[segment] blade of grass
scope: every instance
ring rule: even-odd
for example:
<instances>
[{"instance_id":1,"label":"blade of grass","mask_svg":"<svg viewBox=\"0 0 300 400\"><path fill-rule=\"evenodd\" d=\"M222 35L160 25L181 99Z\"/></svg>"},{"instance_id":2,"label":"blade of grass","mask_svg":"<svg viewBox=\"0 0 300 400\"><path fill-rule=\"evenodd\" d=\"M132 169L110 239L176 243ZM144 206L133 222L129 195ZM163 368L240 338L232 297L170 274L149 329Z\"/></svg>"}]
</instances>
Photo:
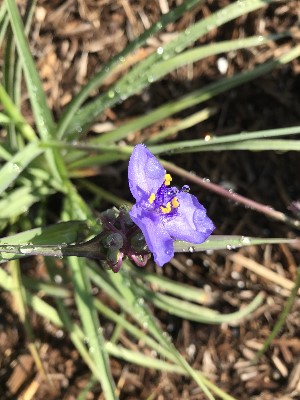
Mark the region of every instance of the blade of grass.
<instances>
[{"instance_id":1,"label":"blade of grass","mask_svg":"<svg viewBox=\"0 0 300 400\"><path fill-rule=\"evenodd\" d=\"M107 400L116 399L115 390L115 384L112 377L109 365L109 361L107 352L105 348L105 342L91 294L91 289L89 281L84 271L85 267L83 261L75 257L71 257L67 260L72 272L72 278L75 289L75 297L80 317L91 354L101 377L101 383L103 391Z\"/></svg>"},{"instance_id":2,"label":"blade of grass","mask_svg":"<svg viewBox=\"0 0 300 400\"><path fill-rule=\"evenodd\" d=\"M173 281L166 277L158 274L145 271L140 271L136 269L132 270L133 279L141 278L145 282L152 284L156 288L158 287L159 290L164 292L169 293L178 297L198 303L202 304L206 304L211 301L210 297L206 291L187 284L180 283Z\"/></svg>"},{"instance_id":3,"label":"blade of grass","mask_svg":"<svg viewBox=\"0 0 300 400\"><path fill-rule=\"evenodd\" d=\"M149 308L146 306L145 301L138 293L138 289L136 286L135 282L131 281L128 271L131 267L129 262L124 262L119 274L114 274L113 283L117 289L122 295L132 309L132 315L141 326L146 326L149 331L163 347L172 352L179 365L181 365L190 376L194 379L208 399L213 399L213 397L203 381L202 376L197 373L185 360L162 332ZM108 273L112 273L109 270Z\"/></svg>"},{"instance_id":4,"label":"blade of grass","mask_svg":"<svg viewBox=\"0 0 300 400\"><path fill-rule=\"evenodd\" d=\"M5 0L6 5L10 19L10 23L13 31L19 57L23 68L28 91L37 129L41 137L45 140L49 139L54 133L55 125L52 114L48 106L45 94L32 56L30 50L21 18L16 4L14 0ZM61 190L63 193L67 175L63 161L57 149L46 150L46 157L49 164L50 170L53 176L61 186Z\"/></svg>"},{"instance_id":5,"label":"blade of grass","mask_svg":"<svg viewBox=\"0 0 300 400\"><path fill-rule=\"evenodd\" d=\"M103 103L108 101L110 107L135 93L139 93L151 83L160 79L175 70L192 63L213 55L260 45L266 43L270 40L278 39L286 34L267 37L257 36L244 39L225 41L198 47L194 49L186 51L181 54L168 59L169 56L165 54L168 46L173 43L167 44L165 48L159 48L158 51L162 52L162 56L159 56L151 54L146 60L142 61L119 80L116 83L109 91L107 97L105 94L97 99L98 106L103 108ZM168 60L161 61L156 57L166 57ZM176 48L171 47L171 53L176 52ZM94 107L94 102L90 107ZM202 20L200 24L204 22ZM86 110L88 109L86 105ZM104 134L108 135L109 133Z\"/></svg>"},{"instance_id":6,"label":"blade of grass","mask_svg":"<svg viewBox=\"0 0 300 400\"><path fill-rule=\"evenodd\" d=\"M296 280L295 284L287 301L276 323L267 339L265 341L262 348L257 352L255 359L256 361L266 352L268 348L272 343L273 341L280 332L286 320L286 319L290 312L296 300L300 285L300 269L298 266Z\"/></svg>"},{"instance_id":7,"label":"blade of grass","mask_svg":"<svg viewBox=\"0 0 300 400\"><path fill-rule=\"evenodd\" d=\"M21 114L18 108L13 102L7 93L4 88L0 82L0 103L2 104L5 111L10 119L16 126L19 131L27 140L32 141L36 141L37 137L34 131L31 127L26 121Z\"/></svg>"},{"instance_id":8,"label":"blade of grass","mask_svg":"<svg viewBox=\"0 0 300 400\"><path fill-rule=\"evenodd\" d=\"M33 329L29 317L27 307L25 300L25 295L20 268L19 262L18 260L14 260L9 262L9 268L11 272L13 289L12 293L15 298L17 307L17 311L19 318L23 325L25 330L28 341L28 348L33 358L36 365L37 369L41 374L48 382L51 386L51 382L49 379L40 356L35 337Z\"/></svg>"},{"instance_id":9,"label":"blade of grass","mask_svg":"<svg viewBox=\"0 0 300 400\"><path fill-rule=\"evenodd\" d=\"M238 150L259 151L278 151L282 152L291 151L300 151L300 140L264 140L260 139L258 140L247 140L240 142L231 143L229 144L215 145L204 147L203 146L202 150L209 151L234 151ZM197 151L195 148L188 153Z\"/></svg>"},{"instance_id":10,"label":"blade of grass","mask_svg":"<svg viewBox=\"0 0 300 400\"><path fill-rule=\"evenodd\" d=\"M143 116L135 119L115 130L104 134L100 137L92 140L89 142L94 144L101 143L111 143L126 138L129 132L133 132L142 129L170 116L193 106L197 105L231 89L246 83L272 71L274 69L289 62L294 59L298 58L300 54L300 45L285 54L254 68L250 71L243 72L235 75L229 79L225 78L213 83L209 84L202 88L180 98L175 101L170 102L163 105Z\"/></svg>"},{"instance_id":11,"label":"blade of grass","mask_svg":"<svg viewBox=\"0 0 300 400\"><path fill-rule=\"evenodd\" d=\"M116 66L123 62L124 58L143 45L149 38L169 24L177 20L185 13L196 5L201 3L203 0L185 0L182 4L161 17L159 21L154 24L147 30L134 40L122 51L111 59L80 91L72 100L61 117L59 121L56 134L58 138L62 138L64 135L76 112L94 89L98 88L106 77L113 71ZM77 126L76 128L80 133L82 129L81 126Z\"/></svg>"},{"instance_id":12,"label":"blade of grass","mask_svg":"<svg viewBox=\"0 0 300 400\"><path fill-rule=\"evenodd\" d=\"M2 45L3 40L6 35L7 29L9 22L9 18L7 14L6 8L4 3L2 3L0 10L0 48Z\"/></svg>"},{"instance_id":13,"label":"blade of grass","mask_svg":"<svg viewBox=\"0 0 300 400\"><path fill-rule=\"evenodd\" d=\"M162 141L172 135L176 133L194 126L206 120L217 113L218 109L214 107L209 107L211 108L206 108L186 118L181 119L172 126L165 129L156 134L144 143L148 144L147 145L156 143Z\"/></svg>"},{"instance_id":14,"label":"blade of grass","mask_svg":"<svg viewBox=\"0 0 300 400\"><path fill-rule=\"evenodd\" d=\"M211 30L233 19L267 5L274 0L243 0L241 7L241 1L237 1L225 7L206 18L190 26L188 30L179 34L176 38L164 46L162 54L158 52L152 54L144 61L136 66L132 71L136 71L136 76L140 78L127 83L124 88L120 86L120 82L117 83L114 90L110 90L105 94L95 99L87 105L82 107L74 117L68 132L75 132L83 129L88 126L102 113L105 108L110 107L116 104L121 100L123 100L142 88L148 86L152 81L152 77L149 82L149 74L146 80L141 72L147 69L164 57L169 58L177 53L181 52L190 44ZM129 75L134 74L131 71Z\"/></svg>"},{"instance_id":15,"label":"blade of grass","mask_svg":"<svg viewBox=\"0 0 300 400\"><path fill-rule=\"evenodd\" d=\"M10 18L10 22L14 35L15 42L18 49L18 53L22 64L26 80L31 102L32 108L34 112L37 128L42 138L46 139L51 137L51 132L54 127L54 121L47 103L44 91L33 59L30 50L26 36L23 23L16 4L14 0L5 0L6 7Z\"/></svg>"},{"instance_id":16,"label":"blade of grass","mask_svg":"<svg viewBox=\"0 0 300 400\"><path fill-rule=\"evenodd\" d=\"M220 250L224 249L231 250L245 246L261 245L268 244L277 244L284 243L291 244L297 243L298 239L274 238L261 238L244 236L226 235L228 236L220 235L211 235L206 241L201 244L194 244L186 242L180 241L174 241L174 252L189 252L191 253L201 251L209 251Z\"/></svg>"},{"instance_id":17,"label":"blade of grass","mask_svg":"<svg viewBox=\"0 0 300 400\"><path fill-rule=\"evenodd\" d=\"M35 143L29 143L24 149L20 151L7 162L0 170L0 195L14 182L29 164L33 160L39 156L44 151Z\"/></svg>"},{"instance_id":18,"label":"blade of grass","mask_svg":"<svg viewBox=\"0 0 300 400\"><path fill-rule=\"evenodd\" d=\"M230 314L220 314L213 310L199 306L187 301L180 300L170 296L159 293L154 294L144 288L141 291L142 296L149 301L155 306L167 312L172 315L188 320L200 323L211 324L220 324L225 322L228 323L236 322L248 316L259 307L264 299L263 295L257 295L252 302L245 307L238 311Z\"/></svg>"},{"instance_id":19,"label":"blade of grass","mask_svg":"<svg viewBox=\"0 0 300 400\"><path fill-rule=\"evenodd\" d=\"M294 127L281 128L277 129L263 130L251 132L244 132L233 134L231 134L219 137L215 136L210 136L209 140L202 139L185 141L175 142L153 146L149 146L149 148L153 154L158 154L170 152L173 154L178 152L179 153L189 152L207 151L214 150L216 146L229 145L243 143L247 141L254 141L254 139L265 140L268 138L273 138L279 136L287 136L291 135L300 134L300 126L292 126Z\"/></svg>"}]
</instances>

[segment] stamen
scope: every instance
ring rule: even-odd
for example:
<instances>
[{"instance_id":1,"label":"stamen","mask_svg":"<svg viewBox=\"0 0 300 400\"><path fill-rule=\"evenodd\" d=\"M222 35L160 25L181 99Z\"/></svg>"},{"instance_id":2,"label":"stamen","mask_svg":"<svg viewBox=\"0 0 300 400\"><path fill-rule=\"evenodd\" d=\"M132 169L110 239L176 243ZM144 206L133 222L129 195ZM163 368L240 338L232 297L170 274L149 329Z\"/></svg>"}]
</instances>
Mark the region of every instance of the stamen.
<instances>
[{"instance_id":1,"label":"stamen","mask_svg":"<svg viewBox=\"0 0 300 400\"><path fill-rule=\"evenodd\" d=\"M150 204L154 204L153 203L156 198L156 195L153 193L152 192L148 200Z\"/></svg>"},{"instance_id":2,"label":"stamen","mask_svg":"<svg viewBox=\"0 0 300 400\"><path fill-rule=\"evenodd\" d=\"M169 201L166 206L167 207L162 206L160 207L162 212L165 214L167 214L171 212L171 204Z\"/></svg>"},{"instance_id":3,"label":"stamen","mask_svg":"<svg viewBox=\"0 0 300 400\"><path fill-rule=\"evenodd\" d=\"M172 180L172 178L170 174L165 174L164 180L165 178L164 184L165 186L169 186Z\"/></svg>"},{"instance_id":4,"label":"stamen","mask_svg":"<svg viewBox=\"0 0 300 400\"><path fill-rule=\"evenodd\" d=\"M179 202L177 198L178 197L174 197L171 201L172 205L174 208L178 208L179 206Z\"/></svg>"}]
</instances>

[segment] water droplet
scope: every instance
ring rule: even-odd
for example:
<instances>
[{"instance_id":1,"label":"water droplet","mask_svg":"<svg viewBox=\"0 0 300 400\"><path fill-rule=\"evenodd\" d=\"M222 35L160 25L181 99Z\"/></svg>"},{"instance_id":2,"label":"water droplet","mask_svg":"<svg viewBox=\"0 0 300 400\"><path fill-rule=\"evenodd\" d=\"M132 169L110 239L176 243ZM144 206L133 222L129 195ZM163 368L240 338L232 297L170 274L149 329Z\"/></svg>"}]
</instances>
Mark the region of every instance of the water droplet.
<instances>
[{"instance_id":1,"label":"water droplet","mask_svg":"<svg viewBox=\"0 0 300 400\"><path fill-rule=\"evenodd\" d=\"M163 47L158 47L156 51L158 55L159 53L159 55L163 54L164 50Z\"/></svg>"},{"instance_id":2,"label":"water droplet","mask_svg":"<svg viewBox=\"0 0 300 400\"><path fill-rule=\"evenodd\" d=\"M221 57L217 59L217 67L220 73L224 75L225 74L227 73L228 67L228 62L226 58L225 57Z\"/></svg>"},{"instance_id":3,"label":"water droplet","mask_svg":"<svg viewBox=\"0 0 300 400\"><path fill-rule=\"evenodd\" d=\"M242 245L247 245L251 243L250 238L245 236L242 236L241 241Z\"/></svg>"},{"instance_id":4,"label":"water droplet","mask_svg":"<svg viewBox=\"0 0 300 400\"><path fill-rule=\"evenodd\" d=\"M143 306L144 304L144 299L143 298L139 298L137 301L139 305L139 306Z\"/></svg>"},{"instance_id":5,"label":"water droplet","mask_svg":"<svg viewBox=\"0 0 300 400\"><path fill-rule=\"evenodd\" d=\"M55 283L60 284L64 281L63 280L62 276L57 274L57 275L54 276L54 279Z\"/></svg>"},{"instance_id":6,"label":"water droplet","mask_svg":"<svg viewBox=\"0 0 300 400\"><path fill-rule=\"evenodd\" d=\"M210 134L206 134L204 138L205 141L210 141L212 139L212 135Z\"/></svg>"},{"instance_id":7,"label":"water droplet","mask_svg":"<svg viewBox=\"0 0 300 400\"><path fill-rule=\"evenodd\" d=\"M210 179L208 178L203 178L203 182L208 183L210 182Z\"/></svg>"},{"instance_id":8,"label":"water droplet","mask_svg":"<svg viewBox=\"0 0 300 400\"><path fill-rule=\"evenodd\" d=\"M108 95L109 98L111 99L115 97L115 92L113 90L109 90Z\"/></svg>"},{"instance_id":9,"label":"water droplet","mask_svg":"<svg viewBox=\"0 0 300 400\"><path fill-rule=\"evenodd\" d=\"M181 53L184 49L185 48L181 46L177 46L175 49L176 54L177 53Z\"/></svg>"},{"instance_id":10,"label":"water droplet","mask_svg":"<svg viewBox=\"0 0 300 400\"><path fill-rule=\"evenodd\" d=\"M237 3L241 8L244 8L246 6L245 1L246 0L238 0Z\"/></svg>"},{"instance_id":11,"label":"water droplet","mask_svg":"<svg viewBox=\"0 0 300 400\"><path fill-rule=\"evenodd\" d=\"M85 345L86 343L86 346L89 342L89 338L88 337L84 337L83 341Z\"/></svg>"},{"instance_id":12,"label":"water droplet","mask_svg":"<svg viewBox=\"0 0 300 400\"><path fill-rule=\"evenodd\" d=\"M226 245L227 250L231 250L234 248L230 245Z\"/></svg>"},{"instance_id":13,"label":"water droplet","mask_svg":"<svg viewBox=\"0 0 300 400\"><path fill-rule=\"evenodd\" d=\"M9 165L11 168L12 172L16 173L20 172L20 168L18 164L16 163L9 163Z\"/></svg>"},{"instance_id":14,"label":"water droplet","mask_svg":"<svg viewBox=\"0 0 300 400\"><path fill-rule=\"evenodd\" d=\"M149 77L148 75L147 81L150 83L154 82L154 78L151 74Z\"/></svg>"},{"instance_id":15,"label":"water droplet","mask_svg":"<svg viewBox=\"0 0 300 400\"><path fill-rule=\"evenodd\" d=\"M148 328L148 322L146 321L145 320L142 324L143 328L146 329Z\"/></svg>"},{"instance_id":16,"label":"water droplet","mask_svg":"<svg viewBox=\"0 0 300 400\"><path fill-rule=\"evenodd\" d=\"M261 34L260 36L259 34L258 39L259 42L263 42L265 39Z\"/></svg>"},{"instance_id":17,"label":"water droplet","mask_svg":"<svg viewBox=\"0 0 300 400\"><path fill-rule=\"evenodd\" d=\"M166 249L165 251L165 255L166 253L169 257L170 256L173 254L173 251L170 249Z\"/></svg>"},{"instance_id":18,"label":"water droplet","mask_svg":"<svg viewBox=\"0 0 300 400\"><path fill-rule=\"evenodd\" d=\"M79 125L77 125L75 129L77 133L81 133L82 131L82 127Z\"/></svg>"},{"instance_id":19,"label":"water droplet","mask_svg":"<svg viewBox=\"0 0 300 400\"><path fill-rule=\"evenodd\" d=\"M63 330L59 329L58 329L55 334L55 335L57 338L61 338L65 335L64 334Z\"/></svg>"},{"instance_id":20,"label":"water droplet","mask_svg":"<svg viewBox=\"0 0 300 400\"><path fill-rule=\"evenodd\" d=\"M185 29L184 33L186 34L184 35L190 35L191 32L189 28Z\"/></svg>"},{"instance_id":21,"label":"water droplet","mask_svg":"<svg viewBox=\"0 0 300 400\"><path fill-rule=\"evenodd\" d=\"M126 62L125 61L125 58L122 56L119 57L119 62L122 63Z\"/></svg>"},{"instance_id":22,"label":"water droplet","mask_svg":"<svg viewBox=\"0 0 300 400\"><path fill-rule=\"evenodd\" d=\"M188 248L188 249L190 253L193 253L195 250L195 248L191 246Z\"/></svg>"},{"instance_id":23,"label":"water droplet","mask_svg":"<svg viewBox=\"0 0 300 400\"><path fill-rule=\"evenodd\" d=\"M20 252L23 254L32 254L32 253L34 249L33 247L27 247L29 246L24 247L20 246Z\"/></svg>"},{"instance_id":24,"label":"water droplet","mask_svg":"<svg viewBox=\"0 0 300 400\"><path fill-rule=\"evenodd\" d=\"M188 192L190 191L190 187L188 185L184 185L181 190L181 191L189 193Z\"/></svg>"}]
</instances>

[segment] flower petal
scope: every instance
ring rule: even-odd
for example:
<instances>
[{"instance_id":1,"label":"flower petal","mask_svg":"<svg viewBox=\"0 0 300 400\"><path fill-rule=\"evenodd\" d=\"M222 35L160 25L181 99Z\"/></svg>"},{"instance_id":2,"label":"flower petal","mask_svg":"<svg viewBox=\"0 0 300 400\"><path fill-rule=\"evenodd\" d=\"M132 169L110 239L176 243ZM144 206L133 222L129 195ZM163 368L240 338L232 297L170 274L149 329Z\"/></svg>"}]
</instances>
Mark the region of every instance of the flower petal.
<instances>
[{"instance_id":1,"label":"flower petal","mask_svg":"<svg viewBox=\"0 0 300 400\"><path fill-rule=\"evenodd\" d=\"M181 240L199 244L205 241L215 228L214 224L206 214L206 210L199 202L195 196L181 191L177 196L179 203L179 207L176 214L173 216L168 216L164 218L164 226L171 237L175 240Z\"/></svg>"},{"instance_id":2,"label":"flower petal","mask_svg":"<svg viewBox=\"0 0 300 400\"><path fill-rule=\"evenodd\" d=\"M161 219L159 215L154 212L145 210L135 204L129 212L131 218L135 223L141 230L144 236L149 249L153 255L156 263L160 266L162 266L169 261L174 255L173 241L172 239L165 229Z\"/></svg>"},{"instance_id":3,"label":"flower petal","mask_svg":"<svg viewBox=\"0 0 300 400\"><path fill-rule=\"evenodd\" d=\"M128 172L129 186L132 194L134 198L138 201L149 197L152 193L156 193L160 186L163 184L166 171L152 153L147 149L145 145L141 144L134 147L129 163Z\"/></svg>"}]
</instances>

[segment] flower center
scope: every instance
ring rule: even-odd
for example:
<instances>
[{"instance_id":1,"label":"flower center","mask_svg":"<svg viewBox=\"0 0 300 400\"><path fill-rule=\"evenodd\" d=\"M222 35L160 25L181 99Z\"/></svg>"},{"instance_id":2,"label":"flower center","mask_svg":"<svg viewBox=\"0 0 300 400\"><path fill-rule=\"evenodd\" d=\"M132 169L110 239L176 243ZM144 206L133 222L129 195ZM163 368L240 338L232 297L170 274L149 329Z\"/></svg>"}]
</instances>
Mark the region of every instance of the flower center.
<instances>
[{"instance_id":1,"label":"flower center","mask_svg":"<svg viewBox=\"0 0 300 400\"><path fill-rule=\"evenodd\" d=\"M164 182L158 190L156 194L152 192L148 200L151 205L153 204L156 210L165 214L170 214L176 211L180 204L176 196L179 190L175 187L169 187L172 180L171 174L165 174ZM190 187L184 186L180 191L188 191Z\"/></svg>"}]
</instances>

